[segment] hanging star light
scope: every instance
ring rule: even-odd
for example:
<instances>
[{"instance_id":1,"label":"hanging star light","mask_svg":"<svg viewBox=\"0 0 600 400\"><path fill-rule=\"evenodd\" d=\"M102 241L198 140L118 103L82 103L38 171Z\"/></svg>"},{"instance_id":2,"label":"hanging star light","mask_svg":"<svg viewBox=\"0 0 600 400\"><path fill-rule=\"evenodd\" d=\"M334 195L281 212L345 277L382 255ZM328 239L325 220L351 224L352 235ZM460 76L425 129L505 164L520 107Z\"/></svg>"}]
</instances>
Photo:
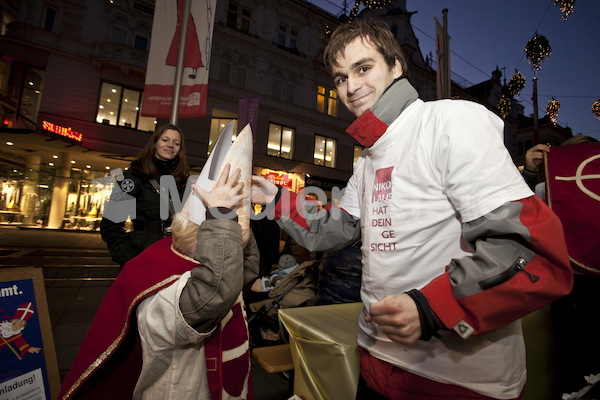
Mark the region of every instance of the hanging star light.
<instances>
[{"instance_id":1,"label":"hanging star light","mask_svg":"<svg viewBox=\"0 0 600 400\"><path fill-rule=\"evenodd\" d=\"M572 13L574 5L576 1L577 0L555 0L554 4L558 6L563 14L563 20L567 20L568 16Z\"/></svg>"},{"instance_id":2,"label":"hanging star light","mask_svg":"<svg viewBox=\"0 0 600 400\"><path fill-rule=\"evenodd\" d=\"M520 93L523 89L525 85L525 78L521 72L517 71L511 76L509 83L509 90L510 94L518 98Z\"/></svg>"},{"instance_id":3,"label":"hanging star light","mask_svg":"<svg viewBox=\"0 0 600 400\"><path fill-rule=\"evenodd\" d=\"M509 97L503 94L500 99L498 105L498 109L503 119L505 119L508 115L510 111L511 106L511 102Z\"/></svg>"},{"instance_id":4,"label":"hanging star light","mask_svg":"<svg viewBox=\"0 0 600 400\"><path fill-rule=\"evenodd\" d=\"M593 113L596 118L600 120L600 99L593 103L593 104L591 108Z\"/></svg>"},{"instance_id":5,"label":"hanging star light","mask_svg":"<svg viewBox=\"0 0 600 400\"><path fill-rule=\"evenodd\" d=\"M546 113L549 117L553 124L554 125L556 126L557 122L556 118L558 114L560 107L560 102L552 97L552 98L547 105L546 109Z\"/></svg>"},{"instance_id":6,"label":"hanging star light","mask_svg":"<svg viewBox=\"0 0 600 400\"><path fill-rule=\"evenodd\" d=\"M540 68L540 63L545 60L550 56L551 52L551 48L548 41L546 37L543 36L536 33L532 39L530 39L525 49L527 59L531 63L534 70L534 74L535 76Z\"/></svg>"}]
</instances>

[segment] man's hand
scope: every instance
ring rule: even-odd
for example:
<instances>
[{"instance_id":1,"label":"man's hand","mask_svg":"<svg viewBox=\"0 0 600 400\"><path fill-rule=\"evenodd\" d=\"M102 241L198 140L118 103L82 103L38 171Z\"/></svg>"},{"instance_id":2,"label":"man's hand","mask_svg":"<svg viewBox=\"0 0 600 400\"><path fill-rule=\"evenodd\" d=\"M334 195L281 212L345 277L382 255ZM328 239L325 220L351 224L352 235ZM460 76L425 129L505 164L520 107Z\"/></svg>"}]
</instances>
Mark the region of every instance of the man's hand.
<instances>
[{"instance_id":1,"label":"man's hand","mask_svg":"<svg viewBox=\"0 0 600 400\"><path fill-rule=\"evenodd\" d=\"M421 336L422 332L419 314L417 306L410 296L406 294L398 294L394 295L387 295L381 300L371 305L369 312L365 319L366 322L375 322L381 331L394 341L406 345L414 344Z\"/></svg>"},{"instance_id":2,"label":"man's hand","mask_svg":"<svg viewBox=\"0 0 600 400\"><path fill-rule=\"evenodd\" d=\"M253 175L251 178L252 185L251 188L251 202L255 204L264 205L270 204L274 199L277 194L278 190L277 186L265 178L261 176L257 176Z\"/></svg>"},{"instance_id":3,"label":"man's hand","mask_svg":"<svg viewBox=\"0 0 600 400\"><path fill-rule=\"evenodd\" d=\"M544 153L548 153L550 150L549 146L542 144L538 144L527 150L525 157L525 169L531 172L536 172L539 166L543 161Z\"/></svg>"},{"instance_id":4,"label":"man's hand","mask_svg":"<svg viewBox=\"0 0 600 400\"><path fill-rule=\"evenodd\" d=\"M201 198L206 208L221 207L232 208L240 202L243 198L241 192L243 188L243 183L239 182L240 170L238 167L229 177L230 164L226 164L223 169L214 188L209 192L204 191L202 188L194 184L192 188Z\"/></svg>"}]
</instances>

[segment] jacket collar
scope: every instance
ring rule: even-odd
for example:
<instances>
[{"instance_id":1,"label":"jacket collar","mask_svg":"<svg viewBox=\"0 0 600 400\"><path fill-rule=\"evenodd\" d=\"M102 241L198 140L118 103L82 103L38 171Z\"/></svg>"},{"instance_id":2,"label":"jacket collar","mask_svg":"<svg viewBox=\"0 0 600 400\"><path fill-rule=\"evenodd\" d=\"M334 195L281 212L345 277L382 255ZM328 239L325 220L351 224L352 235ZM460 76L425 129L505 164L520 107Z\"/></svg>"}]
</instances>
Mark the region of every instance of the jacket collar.
<instances>
[{"instance_id":1,"label":"jacket collar","mask_svg":"<svg viewBox=\"0 0 600 400\"><path fill-rule=\"evenodd\" d=\"M372 108L366 111L359 117L347 128L346 132L357 140L363 147L370 147L384 134L391 123L411 104L418 98L418 94L416 90L408 81L405 77L400 77L391 84Z\"/></svg>"}]
</instances>

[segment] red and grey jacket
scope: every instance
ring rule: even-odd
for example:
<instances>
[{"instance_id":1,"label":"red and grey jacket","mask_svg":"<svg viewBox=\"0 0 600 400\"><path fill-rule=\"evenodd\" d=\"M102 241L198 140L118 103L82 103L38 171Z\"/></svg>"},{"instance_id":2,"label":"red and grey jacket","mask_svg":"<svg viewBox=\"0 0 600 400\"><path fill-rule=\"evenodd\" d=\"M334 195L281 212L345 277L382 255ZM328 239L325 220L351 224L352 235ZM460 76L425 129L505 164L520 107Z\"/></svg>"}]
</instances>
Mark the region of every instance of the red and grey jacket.
<instances>
[{"instance_id":1,"label":"red and grey jacket","mask_svg":"<svg viewBox=\"0 0 600 400\"><path fill-rule=\"evenodd\" d=\"M444 273L436 277L423 287L407 292L417 304L421 315L423 339L428 339L439 329L452 329L463 338L492 331L508 324L548 304L570 292L573 280L560 219L540 200L533 196L506 203L495 210L473 221L462 223L462 235L475 251L471 256L449 260ZM300 244L312 251L336 250L345 247L361 237L360 219L334 206L322 209L309 199L299 199L297 195L288 191L280 191L271 207L279 226ZM347 131L367 147L376 142L395 118L418 97L416 92L405 79L390 86L396 97L400 91L400 101L386 102L385 107L379 107L382 100L356 120Z\"/></svg>"}]
</instances>

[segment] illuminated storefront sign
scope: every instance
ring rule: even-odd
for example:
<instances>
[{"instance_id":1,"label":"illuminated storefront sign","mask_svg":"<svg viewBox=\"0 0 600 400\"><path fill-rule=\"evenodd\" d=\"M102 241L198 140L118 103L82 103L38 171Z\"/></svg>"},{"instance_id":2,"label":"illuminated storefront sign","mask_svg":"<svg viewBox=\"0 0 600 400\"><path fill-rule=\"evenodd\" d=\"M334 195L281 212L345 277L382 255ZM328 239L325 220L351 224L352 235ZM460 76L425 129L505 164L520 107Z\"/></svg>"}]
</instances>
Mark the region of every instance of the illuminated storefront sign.
<instances>
[{"instance_id":1,"label":"illuminated storefront sign","mask_svg":"<svg viewBox=\"0 0 600 400\"><path fill-rule=\"evenodd\" d=\"M263 174L264 177L273 183L280 186L290 188L292 187L292 181L289 175L288 174L272 172L268 172Z\"/></svg>"},{"instance_id":2,"label":"illuminated storefront sign","mask_svg":"<svg viewBox=\"0 0 600 400\"><path fill-rule=\"evenodd\" d=\"M63 137L80 142L82 141L82 134L78 132L72 130L71 127L64 127L60 125L52 123L48 121L44 120L42 123L42 129L46 131L55 135Z\"/></svg>"}]
</instances>

